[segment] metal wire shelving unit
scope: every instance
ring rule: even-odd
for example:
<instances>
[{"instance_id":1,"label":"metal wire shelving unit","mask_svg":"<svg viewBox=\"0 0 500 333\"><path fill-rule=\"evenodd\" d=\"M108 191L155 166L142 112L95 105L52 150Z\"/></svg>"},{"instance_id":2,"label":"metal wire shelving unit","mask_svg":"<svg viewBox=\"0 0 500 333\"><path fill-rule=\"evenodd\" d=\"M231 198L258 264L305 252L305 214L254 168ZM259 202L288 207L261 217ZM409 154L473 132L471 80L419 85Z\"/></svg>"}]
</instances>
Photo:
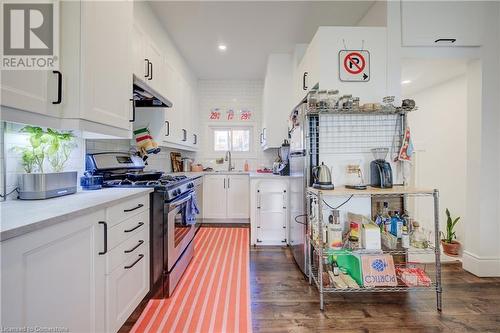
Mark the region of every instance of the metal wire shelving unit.
<instances>
[{"instance_id":1,"label":"metal wire shelving unit","mask_svg":"<svg viewBox=\"0 0 500 333\"><path fill-rule=\"evenodd\" d=\"M324 295L331 293L394 293L424 291L436 293L436 306L438 311L442 311L441 262L439 244L440 244L439 233L439 194L438 190L429 190L419 189L402 186L395 186L390 189L379 189L370 187L366 190L352 190L344 188L340 188L333 190L320 190L312 188L308 188L306 192L307 202L307 206L306 210L309 223L307 233L309 283L314 285L318 288L320 301L320 309L324 311ZM396 249L387 249L379 251L362 249L353 251L354 254L366 254L383 253L393 255L405 255L407 259L409 254L434 254L435 260L434 264L435 270L435 274L434 281L428 286L409 287L400 282L398 286L390 287L367 287L340 289L325 287L323 283L323 259L328 257L328 250L326 250L319 244L324 244L323 233L324 222L323 215L323 202L325 196L340 196L344 197L347 195L357 196L382 197L386 196L389 197L400 196L404 197L413 196L433 198L434 206L434 243L428 248L424 249L414 248L404 249L400 248ZM315 223L318 236L318 241L313 239L313 230ZM315 211L312 211L311 199L316 200ZM314 258L318 258L316 266Z\"/></svg>"}]
</instances>

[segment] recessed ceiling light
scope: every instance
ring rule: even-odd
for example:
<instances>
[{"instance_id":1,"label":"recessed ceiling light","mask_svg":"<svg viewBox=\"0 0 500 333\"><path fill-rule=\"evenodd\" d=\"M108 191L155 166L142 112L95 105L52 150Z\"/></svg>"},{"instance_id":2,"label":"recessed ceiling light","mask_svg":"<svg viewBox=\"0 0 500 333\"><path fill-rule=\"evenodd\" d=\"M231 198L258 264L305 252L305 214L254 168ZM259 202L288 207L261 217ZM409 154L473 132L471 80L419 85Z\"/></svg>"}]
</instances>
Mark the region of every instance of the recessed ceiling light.
<instances>
[{"instance_id":1,"label":"recessed ceiling light","mask_svg":"<svg viewBox=\"0 0 500 333\"><path fill-rule=\"evenodd\" d=\"M219 43L218 48L220 51L225 51L227 50L227 46L224 44L220 44Z\"/></svg>"},{"instance_id":2,"label":"recessed ceiling light","mask_svg":"<svg viewBox=\"0 0 500 333\"><path fill-rule=\"evenodd\" d=\"M400 84L404 84L402 85L407 84L408 84L412 82L411 80L404 80L400 82L402 83Z\"/></svg>"}]
</instances>

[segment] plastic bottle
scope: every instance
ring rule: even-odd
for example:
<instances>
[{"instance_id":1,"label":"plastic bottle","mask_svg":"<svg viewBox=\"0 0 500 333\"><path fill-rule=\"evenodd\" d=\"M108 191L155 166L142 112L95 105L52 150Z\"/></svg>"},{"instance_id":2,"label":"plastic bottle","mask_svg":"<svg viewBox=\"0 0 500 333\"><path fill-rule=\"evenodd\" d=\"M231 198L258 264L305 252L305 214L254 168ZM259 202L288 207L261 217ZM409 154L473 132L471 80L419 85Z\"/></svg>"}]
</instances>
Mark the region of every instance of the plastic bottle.
<instances>
[{"instance_id":1,"label":"plastic bottle","mask_svg":"<svg viewBox=\"0 0 500 333\"><path fill-rule=\"evenodd\" d=\"M244 169L245 172L248 172L249 170L249 165L247 160L245 160Z\"/></svg>"},{"instance_id":2,"label":"plastic bottle","mask_svg":"<svg viewBox=\"0 0 500 333\"><path fill-rule=\"evenodd\" d=\"M338 210L333 210L331 215L329 216L328 233L329 247L332 249L342 249L343 245L342 236L342 227L340 223L339 212Z\"/></svg>"},{"instance_id":3,"label":"plastic bottle","mask_svg":"<svg viewBox=\"0 0 500 333\"><path fill-rule=\"evenodd\" d=\"M401 236L402 242L402 247L405 248L409 248L410 246L410 239L408 231L408 228L405 226L403 226L402 229L402 238Z\"/></svg>"},{"instance_id":4,"label":"plastic bottle","mask_svg":"<svg viewBox=\"0 0 500 333\"><path fill-rule=\"evenodd\" d=\"M391 219L391 226L390 231L393 235L397 237L398 233L398 224L401 220L397 211L395 211ZM398 238L400 238L399 236Z\"/></svg>"},{"instance_id":5,"label":"plastic bottle","mask_svg":"<svg viewBox=\"0 0 500 333\"><path fill-rule=\"evenodd\" d=\"M381 227L382 231L389 232L390 232L390 229L391 217L389 213L388 203L386 202L383 203L382 220L382 226L384 227Z\"/></svg>"}]
</instances>

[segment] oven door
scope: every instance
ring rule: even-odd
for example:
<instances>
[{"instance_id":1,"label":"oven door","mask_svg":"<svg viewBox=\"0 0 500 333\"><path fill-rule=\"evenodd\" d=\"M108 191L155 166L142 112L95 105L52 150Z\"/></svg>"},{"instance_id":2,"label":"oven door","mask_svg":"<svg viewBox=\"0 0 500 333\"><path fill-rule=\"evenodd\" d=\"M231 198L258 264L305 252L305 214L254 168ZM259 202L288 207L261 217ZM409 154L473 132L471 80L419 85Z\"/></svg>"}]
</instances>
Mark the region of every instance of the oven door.
<instances>
[{"instance_id":1,"label":"oven door","mask_svg":"<svg viewBox=\"0 0 500 333\"><path fill-rule=\"evenodd\" d=\"M191 204L192 196L192 190L184 195L170 203L166 203L166 211L168 214L166 222L167 224L167 231L166 244L164 244L164 250L167 254L163 257L167 259L166 267L167 271L171 270L193 238L195 234L195 225L184 225L183 220L186 205Z\"/></svg>"}]
</instances>

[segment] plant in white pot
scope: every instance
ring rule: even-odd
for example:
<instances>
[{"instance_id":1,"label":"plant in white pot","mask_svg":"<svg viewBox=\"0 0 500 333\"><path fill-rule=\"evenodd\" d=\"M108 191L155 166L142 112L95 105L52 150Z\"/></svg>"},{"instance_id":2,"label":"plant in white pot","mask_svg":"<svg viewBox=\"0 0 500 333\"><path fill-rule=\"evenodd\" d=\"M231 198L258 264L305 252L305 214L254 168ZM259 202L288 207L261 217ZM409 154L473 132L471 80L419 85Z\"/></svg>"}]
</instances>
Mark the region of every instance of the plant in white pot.
<instances>
[{"instance_id":1,"label":"plant in white pot","mask_svg":"<svg viewBox=\"0 0 500 333\"><path fill-rule=\"evenodd\" d=\"M461 246L460 242L456 241L456 234L454 229L461 217L457 217L453 220L448 209L446 209L447 220L446 233L441 232L442 237L441 242L443 247L443 251L448 255L453 256L458 256Z\"/></svg>"},{"instance_id":2,"label":"plant in white pot","mask_svg":"<svg viewBox=\"0 0 500 333\"><path fill-rule=\"evenodd\" d=\"M70 132L60 132L50 129L44 131L41 127L31 126L26 126L21 129L22 133L27 133L29 137L28 144L23 147L15 147L15 149L21 153L21 162L26 173L19 175L19 199L45 199L75 193L77 188L77 171L63 172L65 163L68 161L72 150L77 146L74 140L74 135ZM50 173L46 173L44 169L45 159L49 162L54 172Z\"/></svg>"}]
</instances>

